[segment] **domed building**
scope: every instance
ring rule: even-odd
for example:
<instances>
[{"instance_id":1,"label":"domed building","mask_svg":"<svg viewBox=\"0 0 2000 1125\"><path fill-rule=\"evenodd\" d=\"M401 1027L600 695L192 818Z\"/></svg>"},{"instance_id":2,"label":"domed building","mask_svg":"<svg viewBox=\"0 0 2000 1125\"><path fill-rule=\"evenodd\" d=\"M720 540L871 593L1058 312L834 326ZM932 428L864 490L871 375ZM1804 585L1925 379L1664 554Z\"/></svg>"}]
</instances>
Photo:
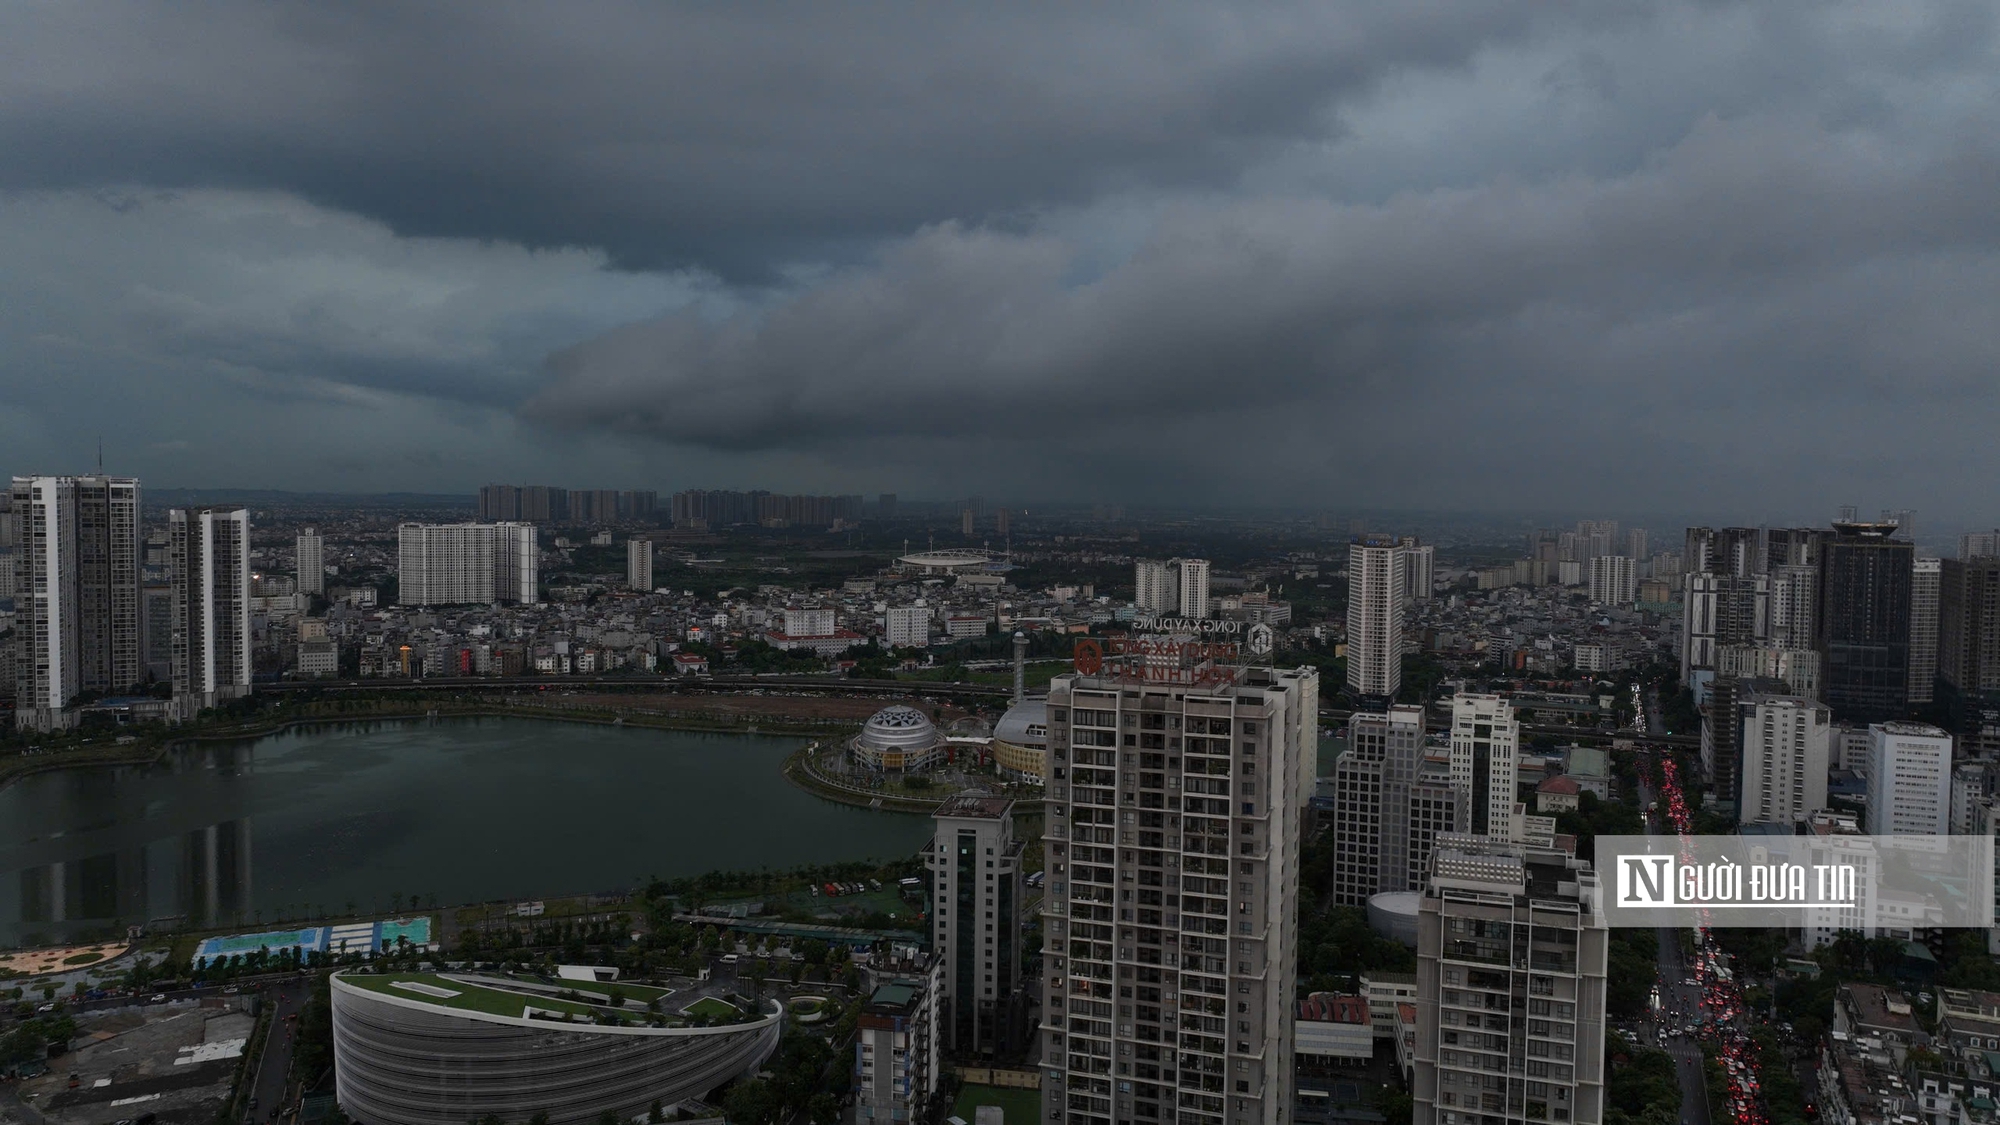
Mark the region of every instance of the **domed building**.
<instances>
[{"instance_id":1,"label":"domed building","mask_svg":"<svg viewBox=\"0 0 2000 1125\"><path fill-rule=\"evenodd\" d=\"M995 726L991 745L994 761L1001 773L1010 780L1038 784L1046 784L1047 697L1028 697L1011 706Z\"/></svg>"},{"instance_id":2,"label":"domed building","mask_svg":"<svg viewBox=\"0 0 2000 1125\"><path fill-rule=\"evenodd\" d=\"M947 740L930 719L917 709L899 704L882 709L868 719L862 731L849 742L851 758L857 767L877 772L892 773L921 772L935 767L944 759Z\"/></svg>"}]
</instances>

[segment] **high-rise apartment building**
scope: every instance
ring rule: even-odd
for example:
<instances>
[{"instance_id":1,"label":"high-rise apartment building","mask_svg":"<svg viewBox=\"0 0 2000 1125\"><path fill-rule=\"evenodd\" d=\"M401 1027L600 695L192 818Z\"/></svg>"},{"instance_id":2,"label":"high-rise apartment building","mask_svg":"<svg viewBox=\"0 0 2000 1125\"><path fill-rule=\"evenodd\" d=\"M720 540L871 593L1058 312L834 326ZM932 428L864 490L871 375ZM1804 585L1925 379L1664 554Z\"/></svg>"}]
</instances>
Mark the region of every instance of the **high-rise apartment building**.
<instances>
[{"instance_id":1,"label":"high-rise apartment building","mask_svg":"<svg viewBox=\"0 0 2000 1125\"><path fill-rule=\"evenodd\" d=\"M995 533L1003 537L1010 534L1011 524L1010 510L1004 507L995 510Z\"/></svg>"},{"instance_id":2,"label":"high-rise apartment building","mask_svg":"<svg viewBox=\"0 0 2000 1125\"><path fill-rule=\"evenodd\" d=\"M1908 704L1926 704L1932 702L1938 670L1942 559L1919 556L1912 561L1908 691Z\"/></svg>"},{"instance_id":3,"label":"high-rise apartment building","mask_svg":"<svg viewBox=\"0 0 2000 1125\"><path fill-rule=\"evenodd\" d=\"M969 506L961 509L960 514L960 531L963 536L970 537L975 534L975 518L973 510Z\"/></svg>"},{"instance_id":4,"label":"high-rise apartment building","mask_svg":"<svg viewBox=\"0 0 2000 1125\"><path fill-rule=\"evenodd\" d=\"M1769 593L1766 636L1771 647L1786 649L1813 649L1815 644L1815 614L1818 596L1818 568L1816 564L1777 563L1771 566L1768 575Z\"/></svg>"},{"instance_id":5,"label":"high-rise apartment building","mask_svg":"<svg viewBox=\"0 0 2000 1125\"><path fill-rule=\"evenodd\" d=\"M635 536L627 540L627 585L635 590L649 593L654 589L654 546L651 540Z\"/></svg>"},{"instance_id":6,"label":"high-rise apartment building","mask_svg":"<svg viewBox=\"0 0 2000 1125\"><path fill-rule=\"evenodd\" d=\"M989 1055L1010 1052L1024 1040L1026 1004L1021 989L1022 841L1013 835L1011 799L967 794L945 800L934 813L934 837L926 852L932 876L934 947L945 961L939 1007L942 1046L956 1053Z\"/></svg>"},{"instance_id":7,"label":"high-rise apartment building","mask_svg":"<svg viewBox=\"0 0 2000 1125\"><path fill-rule=\"evenodd\" d=\"M1050 769L1045 842L1047 857L1043 1120L1083 1125L1169 1120L1185 1125L1276 1124L1291 1119L1300 833L1315 761L1319 683L1316 671L1223 666L1188 652L1174 668L1122 665L1116 656L1090 657L1083 672L1054 679L1048 700Z\"/></svg>"},{"instance_id":8,"label":"high-rise apartment building","mask_svg":"<svg viewBox=\"0 0 2000 1125\"><path fill-rule=\"evenodd\" d=\"M1393 699L1400 690L1404 610L1408 592L1406 547L1398 538L1380 535L1363 535L1350 539L1348 558L1348 579L1346 679L1349 691L1363 697Z\"/></svg>"},{"instance_id":9,"label":"high-rise apartment building","mask_svg":"<svg viewBox=\"0 0 2000 1125\"><path fill-rule=\"evenodd\" d=\"M1403 541L1405 549L1406 596L1409 601L1430 601L1434 595L1435 573L1435 546L1418 543L1414 537L1405 537Z\"/></svg>"},{"instance_id":10,"label":"high-rise apartment building","mask_svg":"<svg viewBox=\"0 0 2000 1125\"><path fill-rule=\"evenodd\" d=\"M16 726L46 730L66 726L68 705L81 691L119 692L144 682L143 623L140 611L139 486L135 479L103 476L63 477L13 477L9 491L10 526L19 542L12 565L17 617Z\"/></svg>"},{"instance_id":11,"label":"high-rise apartment building","mask_svg":"<svg viewBox=\"0 0 2000 1125\"><path fill-rule=\"evenodd\" d=\"M1822 659L1822 697L1842 719L1870 722L1901 717L1908 701L1913 546L1895 539L1896 524L1839 521L1821 544L1819 596L1815 617L1816 645Z\"/></svg>"},{"instance_id":12,"label":"high-rise apartment building","mask_svg":"<svg viewBox=\"0 0 2000 1125\"><path fill-rule=\"evenodd\" d=\"M297 535L295 549L295 571L297 579L297 592L321 596L324 592L325 567L323 540L314 527L308 527Z\"/></svg>"},{"instance_id":13,"label":"high-rise apartment building","mask_svg":"<svg viewBox=\"0 0 2000 1125\"><path fill-rule=\"evenodd\" d=\"M1469 833L1508 839L1512 834L1518 783L1519 724L1507 699L1498 695L1460 692L1453 697L1450 762L1451 781L1468 803L1463 823Z\"/></svg>"},{"instance_id":14,"label":"high-rise apartment building","mask_svg":"<svg viewBox=\"0 0 2000 1125\"><path fill-rule=\"evenodd\" d=\"M409 606L489 603L500 602L532 604L538 600L538 540L536 527L526 523L476 523L433 525L406 522L399 527L398 604Z\"/></svg>"},{"instance_id":15,"label":"high-rise apartment building","mask_svg":"<svg viewBox=\"0 0 2000 1125\"><path fill-rule=\"evenodd\" d=\"M1210 563L1207 559L1178 559L1164 560L1138 560L1135 565L1135 608L1144 613L1204 619L1211 615L1209 580Z\"/></svg>"},{"instance_id":16,"label":"high-rise apartment building","mask_svg":"<svg viewBox=\"0 0 2000 1125\"><path fill-rule=\"evenodd\" d=\"M1971 753L1988 757L2000 752L2000 555L1977 555L1968 558L1945 560L1941 566L1939 608L1939 662L1936 686L1948 710L1951 724Z\"/></svg>"},{"instance_id":17,"label":"high-rise apartment building","mask_svg":"<svg viewBox=\"0 0 2000 1125\"><path fill-rule=\"evenodd\" d=\"M1417 1035L1413 1092L1415 1125L1498 1125L1515 1122L1560 1122L1569 1125L1600 1125L1604 1115L1604 1046L1608 936L1600 901L1601 887L1589 864L1563 851L1468 837L1440 839L1430 883L1418 907Z\"/></svg>"},{"instance_id":18,"label":"high-rise apartment building","mask_svg":"<svg viewBox=\"0 0 2000 1125\"><path fill-rule=\"evenodd\" d=\"M1995 531L1964 533L1960 537L1958 558L1962 560L2000 555L2000 530Z\"/></svg>"},{"instance_id":19,"label":"high-rise apartment building","mask_svg":"<svg viewBox=\"0 0 2000 1125\"><path fill-rule=\"evenodd\" d=\"M1927 724L1899 721L1871 724L1866 809L1868 833L1872 834L1948 835L1950 826L1953 739L1947 732Z\"/></svg>"},{"instance_id":20,"label":"high-rise apartment building","mask_svg":"<svg viewBox=\"0 0 2000 1125\"><path fill-rule=\"evenodd\" d=\"M250 527L248 510L176 509L169 512L170 549L173 587L172 678L176 712L181 719L193 718L200 710L249 694L252 674L249 549Z\"/></svg>"},{"instance_id":21,"label":"high-rise apartment building","mask_svg":"<svg viewBox=\"0 0 2000 1125\"><path fill-rule=\"evenodd\" d=\"M480 488L476 504L476 518L481 522L516 521L522 519L522 489L517 486L501 484L490 484Z\"/></svg>"},{"instance_id":22,"label":"high-rise apartment building","mask_svg":"<svg viewBox=\"0 0 2000 1125\"><path fill-rule=\"evenodd\" d=\"M1335 803L1329 828L1334 844L1334 900L1357 907L1379 892L1422 890L1436 837L1458 830L1457 815L1463 804L1451 783L1449 761L1426 757L1424 708L1417 706L1393 706L1386 712L1355 712L1348 726L1348 749L1341 754L1334 768Z\"/></svg>"},{"instance_id":23,"label":"high-rise apartment building","mask_svg":"<svg viewBox=\"0 0 2000 1125\"><path fill-rule=\"evenodd\" d=\"M906 1125L926 1119L929 1101L937 1091L942 1075L939 1018L940 969L945 959L933 956L910 965L911 972L879 972L874 975L881 981L863 1004L856 1028L853 1083L856 1125Z\"/></svg>"},{"instance_id":24,"label":"high-rise apartment building","mask_svg":"<svg viewBox=\"0 0 2000 1125\"><path fill-rule=\"evenodd\" d=\"M1590 559L1589 586L1591 600L1599 604L1613 606L1632 604L1635 599L1636 585L1636 566L1633 558L1615 555L1600 555Z\"/></svg>"},{"instance_id":25,"label":"high-rise apartment building","mask_svg":"<svg viewBox=\"0 0 2000 1125\"><path fill-rule=\"evenodd\" d=\"M11 506L20 523L21 548L16 581L16 727L46 731L68 726L66 711L70 702L82 689L79 662L75 479L63 477L15 477L11 486Z\"/></svg>"},{"instance_id":26,"label":"high-rise apartment building","mask_svg":"<svg viewBox=\"0 0 2000 1125\"><path fill-rule=\"evenodd\" d=\"M1768 635L1769 582L1768 575L1731 575L1703 571L1688 574L1685 582L1681 669L1683 683L1699 688L1715 676L1718 665L1717 650L1724 646L1758 645Z\"/></svg>"},{"instance_id":27,"label":"high-rise apartment building","mask_svg":"<svg viewBox=\"0 0 2000 1125\"><path fill-rule=\"evenodd\" d=\"M1787 696L1755 695L1738 707L1741 726L1741 776L1738 818L1740 823L1797 824L1826 807L1832 731L1831 710L1809 699Z\"/></svg>"},{"instance_id":28,"label":"high-rise apartment building","mask_svg":"<svg viewBox=\"0 0 2000 1125\"><path fill-rule=\"evenodd\" d=\"M885 633L886 646L890 648L903 647L921 648L929 646L931 612L928 606L914 605L905 607L891 607L886 610Z\"/></svg>"},{"instance_id":29,"label":"high-rise apartment building","mask_svg":"<svg viewBox=\"0 0 2000 1125\"><path fill-rule=\"evenodd\" d=\"M1135 564L1135 588L1134 607L1141 612L1166 615L1179 613L1179 589L1177 576L1166 561L1140 559Z\"/></svg>"},{"instance_id":30,"label":"high-rise apartment building","mask_svg":"<svg viewBox=\"0 0 2000 1125\"><path fill-rule=\"evenodd\" d=\"M1686 530L1683 566L1688 574L1703 573L1740 577L1765 573L1760 529L1740 527L1716 529L1704 527L1691 527Z\"/></svg>"},{"instance_id":31,"label":"high-rise apartment building","mask_svg":"<svg viewBox=\"0 0 2000 1125\"><path fill-rule=\"evenodd\" d=\"M1208 559L1175 559L1173 564L1177 569L1179 611L1182 616L1197 619L1208 619L1211 615L1210 592L1210 563Z\"/></svg>"},{"instance_id":32,"label":"high-rise apartment building","mask_svg":"<svg viewBox=\"0 0 2000 1125\"><path fill-rule=\"evenodd\" d=\"M1630 528L1626 533L1624 548L1624 554L1635 561L1649 558L1650 539L1649 532L1643 528Z\"/></svg>"}]
</instances>

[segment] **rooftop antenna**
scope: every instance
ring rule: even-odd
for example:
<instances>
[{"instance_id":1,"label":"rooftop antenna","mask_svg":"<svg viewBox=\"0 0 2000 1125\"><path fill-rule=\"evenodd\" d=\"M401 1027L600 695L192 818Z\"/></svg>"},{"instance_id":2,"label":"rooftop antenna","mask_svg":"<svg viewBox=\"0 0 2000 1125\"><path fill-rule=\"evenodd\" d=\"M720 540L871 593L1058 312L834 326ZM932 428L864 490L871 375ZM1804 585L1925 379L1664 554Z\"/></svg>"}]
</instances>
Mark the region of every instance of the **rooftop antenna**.
<instances>
[{"instance_id":1,"label":"rooftop antenna","mask_svg":"<svg viewBox=\"0 0 2000 1125\"><path fill-rule=\"evenodd\" d=\"M99 434L97 446L97 464L98 474L101 476L103 472L103 453L102 438Z\"/></svg>"}]
</instances>

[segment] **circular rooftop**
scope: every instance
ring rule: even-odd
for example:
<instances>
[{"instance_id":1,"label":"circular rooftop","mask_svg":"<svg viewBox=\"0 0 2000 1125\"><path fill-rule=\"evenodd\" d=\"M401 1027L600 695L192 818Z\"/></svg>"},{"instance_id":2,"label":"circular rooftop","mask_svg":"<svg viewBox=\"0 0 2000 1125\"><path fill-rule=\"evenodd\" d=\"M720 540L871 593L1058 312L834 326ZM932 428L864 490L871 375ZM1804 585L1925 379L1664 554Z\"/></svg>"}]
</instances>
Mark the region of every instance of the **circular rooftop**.
<instances>
[{"instance_id":1,"label":"circular rooftop","mask_svg":"<svg viewBox=\"0 0 2000 1125\"><path fill-rule=\"evenodd\" d=\"M893 705L878 712L868 719L856 741L859 746L874 750L920 750L929 748L938 742L939 735L935 725L924 713L905 705Z\"/></svg>"},{"instance_id":2,"label":"circular rooftop","mask_svg":"<svg viewBox=\"0 0 2000 1125\"><path fill-rule=\"evenodd\" d=\"M1045 748L1047 740L1047 697L1029 697L1010 707L995 726L994 738L1017 746L1037 748Z\"/></svg>"}]
</instances>

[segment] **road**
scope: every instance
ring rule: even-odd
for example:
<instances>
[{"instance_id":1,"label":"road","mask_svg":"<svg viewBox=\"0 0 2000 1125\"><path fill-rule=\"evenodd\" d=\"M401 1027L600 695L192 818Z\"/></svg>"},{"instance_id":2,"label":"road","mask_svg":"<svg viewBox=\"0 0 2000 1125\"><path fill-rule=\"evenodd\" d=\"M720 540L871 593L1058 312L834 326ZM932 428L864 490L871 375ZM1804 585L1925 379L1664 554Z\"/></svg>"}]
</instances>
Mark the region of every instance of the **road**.
<instances>
[{"instance_id":1,"label":"road","mask_svg":"<svg viewBox=\"0 0 2000 1125\"><path fill-rule=\"evenodd\" d=\"M291 1018L298 1014L307 997L307 989L303 981L295 981L273 987L263 995L273 1013L251 1092L256 1110L246 1113L245 1121L266 1121L274 1119L282 1107L296 1041L297 1021Z\"/></svg>"},{"instance_id":2,"label":"road","mask_svg":"<svg viewBox=\"0 0 2000 1125\"><path fill-rule=\"evenodd\" d=\"M1674 1060L1681 1097L1680 1121L1685 1125L1710 1125L1703 1056L1693 1037L1665 1035L1668 1028L1691 1026L1700 1011L1700 989L1682 982L1692 978L1683 958L1680 928L1662 926L1657 929L1660 1009L1656 1014L1656 1040ZM1646 694L1646 730L1659 731L1658 691L1649 688ZM1640 775L1641 809L1651 806L1658 796L1642 771ZM1649 835L1664 835L1665 816L1648 816L1646 822Z\"/></svg>"}]
</instances>

